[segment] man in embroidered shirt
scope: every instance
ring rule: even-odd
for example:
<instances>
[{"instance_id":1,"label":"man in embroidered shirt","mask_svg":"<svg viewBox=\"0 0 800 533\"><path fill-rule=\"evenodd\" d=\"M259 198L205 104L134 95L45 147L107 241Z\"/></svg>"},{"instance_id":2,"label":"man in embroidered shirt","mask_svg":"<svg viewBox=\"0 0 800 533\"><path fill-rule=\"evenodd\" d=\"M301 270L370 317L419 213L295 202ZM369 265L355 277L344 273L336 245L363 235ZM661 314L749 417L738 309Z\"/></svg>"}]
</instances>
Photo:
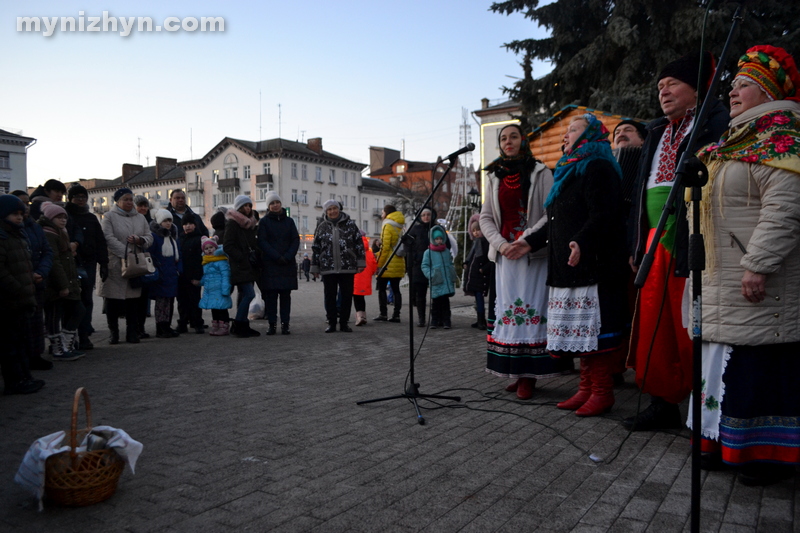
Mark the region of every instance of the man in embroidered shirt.
<instances>
[{"instance_id":1,"label":"man in embroidered shirt","mask_svg":"<svg viewBox=\"0 0 800 533\"><path fill-rule=\"evenodd\" d=\"M636 370L636 382L652 399L650 406L636 416L623 420L625 428L636 430L651 430L679 428L683 422L677 405L687 398L692 386L692 342L682 320L681 305L688 274L688 227L683 191L678 191L675 213L670 216L661 236L652 267L644 286L639 293L637 311L634 318L629 363ZM697 54L686 56L666 65L659 75L657 83L659 102L665 116L647 125L648 135L643 146L637 181L634 187L632 217L632 249L631 266L636 271L654 234L663 207L675 179L675 170L693 129L695 112L713 75L714 59L708 52L702 55L703 70L698 84L701 56ZM699 136L697 148L718 140L727 127L729 116L725 107L716 100Z\"/></svg>"}]
</instances>

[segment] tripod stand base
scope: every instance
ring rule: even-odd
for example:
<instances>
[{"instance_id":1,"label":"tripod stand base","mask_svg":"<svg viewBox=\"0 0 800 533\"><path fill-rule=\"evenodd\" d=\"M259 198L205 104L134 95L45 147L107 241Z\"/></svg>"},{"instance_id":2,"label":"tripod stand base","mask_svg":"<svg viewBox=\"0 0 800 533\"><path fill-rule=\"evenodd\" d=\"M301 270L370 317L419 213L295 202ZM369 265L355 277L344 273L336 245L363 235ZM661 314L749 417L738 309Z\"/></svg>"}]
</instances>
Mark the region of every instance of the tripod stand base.
<instances>
[{"instance_id":1,"label":"tripod stand base","mask_svg":"<svg viewBox=\"0 0 800 533\"><path fill-rule=\"evenodd\" d=\"M401 394L392 396L355 402L359 405L399 399L409 399L414 406L416 413L418 423L421 425L425 425L425 420L420 411L417 401L417 399L435 399L450 400L460 402L461 398L458 396L449 396L429 394L423 394L419 393L419 384L414 383L407 391Z\"/></svg>"}]
</instances>

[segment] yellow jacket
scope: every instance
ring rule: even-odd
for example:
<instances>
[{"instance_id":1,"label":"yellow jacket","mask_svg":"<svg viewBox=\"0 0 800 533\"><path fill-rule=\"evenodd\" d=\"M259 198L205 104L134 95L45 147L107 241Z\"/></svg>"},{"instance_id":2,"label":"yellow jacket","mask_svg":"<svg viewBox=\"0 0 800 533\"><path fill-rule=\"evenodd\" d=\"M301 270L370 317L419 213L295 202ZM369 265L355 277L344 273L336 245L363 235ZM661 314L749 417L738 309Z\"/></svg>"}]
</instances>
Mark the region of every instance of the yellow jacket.
<instances>
[{"instance_id":1,"label":"yellow jacket","mask_svg":"<svg viewBox=\"0 0 800 533\"><path fill-rule=\"evenodd\" d=\"M400 211L389 213L383 223L381 235L382 246L377 258L379 269L385 265L391 255L401 236L405 221L404 216ZM391 261L387 269L382 276L384 278L402 278L405 274L405 259L396 255Z\"/></svg>"}]
</instances>

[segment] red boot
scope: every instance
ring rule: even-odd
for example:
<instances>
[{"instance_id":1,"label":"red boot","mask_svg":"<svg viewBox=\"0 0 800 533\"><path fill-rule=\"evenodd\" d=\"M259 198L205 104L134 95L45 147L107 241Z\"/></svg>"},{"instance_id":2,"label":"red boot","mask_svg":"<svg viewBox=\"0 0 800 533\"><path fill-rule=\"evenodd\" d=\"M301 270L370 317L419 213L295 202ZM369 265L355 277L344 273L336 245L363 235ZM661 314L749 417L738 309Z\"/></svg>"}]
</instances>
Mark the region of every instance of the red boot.
<instances>
[{"instance_id":1,"label":"red boot","mask_svg":"<svg viewBox=\"0 0 800 533\"><path fill-rule=\"evenodd\" d=\"M534 378L521 378L518 380L517 395L518 399L523 400L528 400L533 396L536 379Z\"/></svg>"},{"instance_id":2,"label":"red boot","mask_svg":"<svg viewBox=\"0 0 800 533\"><path fill-rule=\"evenodd\" d=\"M591 387L592 391L589 399L581 408L576 411L576 416L596 416L604 413L611 409L615 402L613 390L613 359L607 354L601 354L585 358L588 365L592 383Z\"/></svg>"},{"instance_id":3,"label":"red boot","mask_svg":"<svg viewBox=\"0 0 800 533\"><path fill-rule=\"evenodd\" d=\"M505 387L505 391L512 392L516 392L518 387L519 381L520 380L516 380Z\"/></svg>"},{"instance_id":4,"label":"red boot","mask_svg":"<svg viewBox=\"0 0 800 533\"><path fill-rule=\"evenodd\" d=\"M589 399L592 393L592 378L587 360L587 358L580 358L580 378L578 392L568 399L557 404L557 408L568 410L576 410L585 404Z\"/></svg>"}]
</instances>

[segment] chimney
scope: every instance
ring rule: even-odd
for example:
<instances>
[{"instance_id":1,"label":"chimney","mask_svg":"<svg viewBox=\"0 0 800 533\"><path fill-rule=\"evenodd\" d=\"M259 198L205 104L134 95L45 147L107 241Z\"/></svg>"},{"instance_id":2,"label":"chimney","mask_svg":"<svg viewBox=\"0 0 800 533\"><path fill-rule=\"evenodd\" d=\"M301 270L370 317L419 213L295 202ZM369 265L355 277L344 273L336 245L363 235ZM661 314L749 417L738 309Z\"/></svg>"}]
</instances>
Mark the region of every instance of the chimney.
<instances>
[{"instance_id":1,"label":"chimney","mask_svg":"<svg viewBox=\"0 0 800 533\"><path fill-rule=\"evenodd\" d=\"M177 159L156 156L155 175L155 179L157 180L166 175L169 171L177 166Z\"/></svg>"},{"instance_id":2,"label":"chimney","mask_svg":"<svg viewBox=\"0 0 800 533\"><path fill-rule=\"evenodd\" d=\"M488 98L484 98L482 99L481 100L481 109L487 109L489 106L489 100Z\"/></svg>"},{"instance_id":3,"label":"chimney","mask_svg":"<svg viewBox=\"0 0 800 533\"><path fill-rule=\"evenodd\" d=\"M125 163L122 167L122 183L126 183L129 179L133 177L139 173L143 171L143 166L136 164Z\"/></svg>"},{"instance_id":4,"label":"chimney","mask_svg":"<svg viewBox=\"0 0 800 533\"><path fill-rule=\"evenodd\" d=\"M321 136L316 138L312 138L308 139L307 143L307 147L318 154L321 154L322 150L322 140Z\"/></svg>"}]
</instances>

